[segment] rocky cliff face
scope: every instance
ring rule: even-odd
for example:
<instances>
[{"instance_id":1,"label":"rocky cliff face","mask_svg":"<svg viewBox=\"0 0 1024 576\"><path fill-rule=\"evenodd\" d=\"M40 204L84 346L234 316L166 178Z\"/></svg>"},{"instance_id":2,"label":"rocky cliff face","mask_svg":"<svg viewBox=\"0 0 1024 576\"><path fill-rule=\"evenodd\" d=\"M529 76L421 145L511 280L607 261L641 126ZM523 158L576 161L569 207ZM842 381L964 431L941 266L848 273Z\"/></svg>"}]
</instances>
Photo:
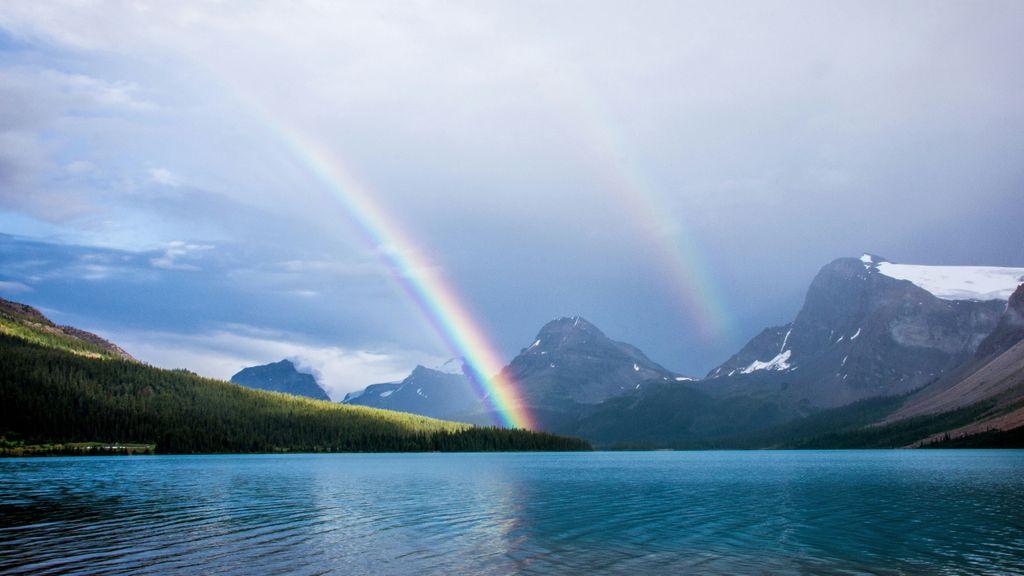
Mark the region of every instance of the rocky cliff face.
<instances>
[{"instance_id":1,"label":"rocky cliff face","mask_svg":"<svg viewBox=\"0 0 1024 576\"><path fill-rule=\"evenodd\" d=\"M975 357L981 359L1003 353L1024 339L1024 284L1020 284L1008 300L1005 310L995 329L978 346Z\"/></svg>"},{"instance_id":2,"label":"rocky cliff face","mask_svg":"<svg viewBox=\"0 0 1024 576\"><path fill-rule=\"evenodd\" d=\"M253 367L246 368L235 374L230 381L249 388L278 392L322 400L330 400L329 396L319 385L313 375L299 372L290 360L285 359L279 362Z\"/></svg>"},{"instance_id":3,"label":"rocky cliff face","mask_svg":"<svg viewBox=\"0 0 1024 576\"><path fill-rule=\"evenodd\" d=\"M886 420L892 422L912 417L951 411L986 401L993 407L980 418L978 424L989 422L993 429L1008 429L1024 424L1024 406L1020 405L1024 397L1024 285L1020 285L1011 296L995 329L981 342L972 358L946 377L910 396L903 406ZM973 431L985 431L984 426Z\"/></svg>"},{"instance_id":4,"label":"rocky cliff face","mask_svg":"<svg viewBox=\"0 0 1024 576\"><path fill-rule=\"evenodd\" d=\"M826 265L812 281L802 308L791 325L766 330L726 363L710 372L709 377L727 390L761 383L780 388L788 400L818 407L836 406L872 396L901 394L925 385L969 358L995 326L1005 306L1003 301L942 298L909 280L887 275L886 260L865 254L861 259L843 258Z\"/></svg>"}]
</instances>

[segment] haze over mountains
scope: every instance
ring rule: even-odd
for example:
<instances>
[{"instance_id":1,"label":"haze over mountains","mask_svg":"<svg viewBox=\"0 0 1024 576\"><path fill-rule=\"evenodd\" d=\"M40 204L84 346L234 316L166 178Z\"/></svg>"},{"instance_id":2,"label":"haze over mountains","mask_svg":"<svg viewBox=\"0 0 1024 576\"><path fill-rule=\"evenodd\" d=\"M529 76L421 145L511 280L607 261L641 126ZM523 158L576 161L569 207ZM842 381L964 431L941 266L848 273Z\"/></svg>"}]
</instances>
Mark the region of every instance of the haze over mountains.
<instances>
[{"instance_id":1,"label":"haze over mountains","mask_svg":"<svg viewBox=\"0 0 1024 576\"><path fill-rule=\"evenodd\" d=\"M1013 429L1014 417L991 420L995 413L1015 407L1017 389L1024 383L1024 366L1015 347L1024 335L1021 289L1010 295L1024 279L1023 268L939 267L894 264L880 257L866 254L859 258L840 258L823 267L809 287L803 306L791 324L767 328L700 381L671 373L628 344L613 341L580 316L553 320L503 370L513 380L542 429L579 435L596 442L677 445L725 441L870 399L897 399L889 413L877 417L887 423L1000 400L974 417L1002 429ZM435 385L430 394L450 404L444 409L421 396L416 406L390 397L403 385L377 385L345 398L345 402L486 422L486 409L475 404L464 377L440 378L420 366L407 381L428 379ZM459 396L458 408L451 408L451 395ZM984 375L998 374L998 386Z\"/></svg>"},{"instance_id":2,"label":"haze over mountains","mask_svg":"<svg viewBox=\"0 0 1024 576\"><path fill-rule=\"evenodd\" d=\"M347 394L341 402L345 403L415 413L445 419L455 419L466 414L486 412L485 404L463 373L449 371L455 368L461 369L461 363L453 362L448 371L417 366L403 381L370 385L361 391Z\"/></svg>"},{"instance_id":3,"label":"haze over mountains","mask_svg":"<svg viewBox=\"0 0 1024 576\"><path fill-rule=\"evenodd\" d=\"M766 328L701 380L671 372L630 344L615 341L581 316L550 320L502 371L503 379L514 383L538 430L581 437L601 446L671 447L878 446L947 443L958 445L1018 445L1024 428L1024 268L935 267L894 264L867 253L859 258L840 258L824 266L810 284L801 310L790 324ZM416 367L402 381L378 383L347 395L341 403L477 424L495 423L490 402L464 374L461 361L453 360L438 368ZM78 355L135 362L123 349L87 331L56 325L31 306L0 299L0 318L5 335ZM322 400L330 400L313 375L300 372L290 359L240 370L231 381L246 387Z\"/></svg>"}]
</instances>

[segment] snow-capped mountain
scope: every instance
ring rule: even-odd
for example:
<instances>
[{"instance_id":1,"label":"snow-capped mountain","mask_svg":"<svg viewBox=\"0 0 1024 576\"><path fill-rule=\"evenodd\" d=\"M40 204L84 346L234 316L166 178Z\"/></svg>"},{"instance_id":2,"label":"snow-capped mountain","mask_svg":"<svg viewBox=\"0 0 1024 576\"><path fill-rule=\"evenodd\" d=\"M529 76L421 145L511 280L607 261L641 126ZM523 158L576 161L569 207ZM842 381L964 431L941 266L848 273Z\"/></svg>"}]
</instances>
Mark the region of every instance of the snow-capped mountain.
<instances>
[{"instance_id":1,"label":"snow-capped mountain","mask_svg":"<svg viewBox=\"0 0 1024 576\"><path fill-rule=\"evenodd\" d=\"M786 397L815 406L835 406L872 396L903 393L925 385L970 357L982 340L993 330L1005 306L1005 301L1024 275L1024 269L972 267L942 267L899 265L868 254L858 258L843 258L826 265L812 281L804 305L792 323L764 330L728 361L711 371L707 378L731 382L755 379L787 386Z\"/></svg>"},{"instance_id":2,"label":"snow-capped mountain","mask_svg":"<svg viewBox=\"0 0 1024 576\"><path fill-rule=\"evenodd\" d=\"M596 404L609 398L631 392L652 381L674 381L678 376L651 360L641 351L632 345L611 340L602 331L582 317L576 316L555 319L547 323L540 331L531 345L520 352L503 371L505 377L515 382L522 398L532 406L555 408L577 404Z\"/></svg>"},{"instance_id":3,"label":"snow-capped mountain","mask_svg":"<svg viewBox=\"0 0 1024 576\"><path fill-rule=\"evenodd\" d=\"M817 434L849 429L850 423L830 422L820 411L834 407L864 426L874 422L918 416L939 417L943 411L971 407L993 429L1007 429L1024 424L1024 408L1009 413L1024 397L1024 286L1008 302L1004 301L1020 283L1024 269L973 267L938 267L897 265L875 256L865 255L860 258L842 258L823 267L809 287L803 306L792 323L763 330L726 362L712 370L704 381L651 386L630 396L614 397L586 411L569 432L602 444L703 447L756 445L800 436L793 428L782 428L815 415ZM969 414L962 416L974 432L981 423ZM877 403L862 406L853 403L864 398ZM880 402L896 413L874 408Z\"/></svg>"},{"instance_id":4,"label":"snow-capped mountain","mask_svg":"<svg viewBox=\"0 0 1024 576\"><path fill-rule=\"evenodd\" d=\"M700 447L758 445L757 434L778 434L778 430L830 409L857 410L857 400L888 398L889 411L857 416L865 424L975 405L979 402L995 402L985 421L1002 427L1013 402L1024 399L1024 383L1020 376L1024 360L1024 288L1009 297L1024 278L1024 269L981 267L940 267L895 264L874 255L840 259L823 267L810 284L802 307L791 323L765 329L702 381L676 375L653 361L634 346L612 340L590 322L578 316L559 318L547 323L530 343L503 370L504 378L513 382L540 430L581 436L600 444ZM462 374L445 374L461 363L452 361L443 371L419 367L402 382L375 385L346 397L346 402L484 424L495 421ZM1010 415L1024 422L1024 408ZM828 422L819 429L829 432Z\"/></svg>"},{"instance_id":5,"label":"snow-capped mountain","mask_svg":"<svg viewBox=\"0 0 1024 576\"><path fill-rule=\"evenodd\" d=\"M567 429L585 407L614 397L633 393L653 383L678 383L692 379L674 374L651 360L634 346L609 339L603 332L581 316L557 318L543 326L530 345L522 350L502 371L504 378L513 382L519 394L542 429L550 431ZM481 399L461 370L462 362L455 359L434 370L419 366L401 383L376 384L346 396L344 402L482 424L493 424L495 420L485 399Z\"/></svg>"},{"instance_id":6,"label":"snow-capped mountain","mask_svg":"<svg viewBox=\"0 0 1024 576\"><path fill-rule=\"evenodd\" d=\"M367 406L417 414L425 416L447 419L460 419L463 414L482 410L482 405L468 378L461 371L461 361L450 361L441 366L446 370L454 370L456 365L459 367L457 373L417 366L405 379L397 383L385 383L371 385L361 391L347 394L342 403Z\"/></svg>"}]
</instances>

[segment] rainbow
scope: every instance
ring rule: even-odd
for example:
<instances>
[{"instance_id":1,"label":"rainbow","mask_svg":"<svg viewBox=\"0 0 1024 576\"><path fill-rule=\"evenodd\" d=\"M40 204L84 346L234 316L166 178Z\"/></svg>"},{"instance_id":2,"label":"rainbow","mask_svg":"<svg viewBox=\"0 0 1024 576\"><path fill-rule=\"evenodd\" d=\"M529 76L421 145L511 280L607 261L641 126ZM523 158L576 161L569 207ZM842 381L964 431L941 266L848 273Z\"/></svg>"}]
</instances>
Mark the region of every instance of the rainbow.
<instances>
[{"instance_id":1,"label":"rainbow","mask_svg":"<svg viewBox=\"0 0 1024 576\"><path fill-rule=\"evenodd\" d=\"M734 322L711 270L701 255L698 246L689 233L683 214L669 208L663 197L631 159L626 137L616 129L621 123L610 118L596 100L598 91L588 86L580 75L563 68L558 78L559 86L548 94L562 98L554 103L564 111L563 117L574 123L584 145L593 153L595 170L604 181L611 192L619 196L619 202L631 220L640 224L663 284L675 287L684 314L703 337L713 338L731 334Z\"/></svg>"},{"instance_id":2,"label":"rainbow","mask_svg":"<svg viewBox=\"0 0 1024 576\"><path fill-rule=\"evenodd\" d=\"M503 363L453 288L449 285L431 262L402 231L400 226L374 201L373 194L354 177L353 172L337 157L315 140L280 121L267 125L290 150L324 185L345 209L346 213L372 246L382 254L394 278L416 305L452 355L463 359L465 371L479 394L492 410L496 424L510 428L533 429L535 425L513 381L502 372ZM258 107L254 102L248 101L251 106Z\"/></svg>"},{"instance_id":3,"label":"rainbow","mask_svg":"<svg viewBox=\"0 0 1024 576\"><path fill-rule=\"evenodd\" d=\"M714 338L732 331L732 320L727 307L720 298L721 292L680 214L668 208L661 197L642 172L634 166L621 143L625 139L617 137L610 122L587 122L592 134L588 139L599 153L599 166L610 189L619 194L621 203L629 212L633 221L640 222L665 285L676 287L686 317L690 318L702 336Z\"/></svg>"}]
</instances>

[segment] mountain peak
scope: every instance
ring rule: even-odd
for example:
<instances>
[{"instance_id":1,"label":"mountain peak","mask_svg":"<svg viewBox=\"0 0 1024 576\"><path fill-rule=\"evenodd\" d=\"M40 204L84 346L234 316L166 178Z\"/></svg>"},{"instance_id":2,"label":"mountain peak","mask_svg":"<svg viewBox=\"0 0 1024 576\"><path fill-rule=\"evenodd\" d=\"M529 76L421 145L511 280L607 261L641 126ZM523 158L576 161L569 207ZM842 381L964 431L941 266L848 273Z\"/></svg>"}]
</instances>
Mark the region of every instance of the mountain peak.
<instances>
[{"instance_id":1,"label":"mountain peak","mask_svg":"<svg viewBox=\"0 0 1024 576\"><path fill-rule=\"evenodd\" d=\"M594 325L578 314L571 316L564 316L555 318L546 324L545 327L552 326L571 326L573 328L587 329L588 328L594 328Z\"/></svg>"},{"instance_id":2,"label":"mountain peak","mask_svg":"<svg viewBox=\"0 0 1024 576\"><path fill-rule=\"evenodd\" d=\"M600 329L579 315L568 317L560 317L550 321L541 328L538 337L553 336L563 337L569 334L590 334L604 336Z\"/></svg>"},{"instance_id":3,"label":"mountain peak","mask_svg":"<svg viewBox=\"0 0 1024 576\"><path fill-rule=\"evenodd\" d=\"M297 371L294 363L289 358L259 366L244 368L231 377L230 381L249 388L285 393L322 400L330 400L328 395L319 384L313 375Z\"/></svg>"},{"instance_id":4,"label":"mountain peak","mask_svg":"<svg viewBox=\"0 0 1024 576\"><path fill-rule=\"evenodd\" d=\"M543 326L532 344L526 348L504 369L504 373L520 385L521 394L526 401L558 410L570 404L591 404L638 389L641 384L650 381L671 381L675 375L649 359L634 346L612 340L593 324L580 316L555 318Z\"/></svg>"},{"instance_id":5,"label":"mountain peak","mask_svg":"<svg viewBox=\"0 0 1024 576\"><path fill-rule=\"evenodd\" d=\"M866 252L858 259L867 267L869 267L885 262L889 261L883 257L873 254Z\"/></svg>"},{"instance_id":6,"label":"mountain peak","mask_svg":"<svg viewBox=\"0 0 1024 576\"><path fill-rule=\"evenodd\" d=\"M455 358L451 358L437 366L431 368L431 370L445 374L464 375L465 373L464 368L465 362L464 358L457 357Z\"/></svg>"},{"instance_id":7,"label":"mountain peak","mask_svg":"<svg viewBox=\"0 0 1024 576\"><path fill-rule=\"evenodd\" d=\"M408 376L399 382L386 383L370 385L363 390L347 394L343 402L353 404L417 414L435 418L454 419L464 418L467 414L484 408L475 390L466 376L461 372L453 373L431 368L418 364ZM457 363L461 368L461 361L448 361L444 365Z\"/></svg>"}]
</instances>

